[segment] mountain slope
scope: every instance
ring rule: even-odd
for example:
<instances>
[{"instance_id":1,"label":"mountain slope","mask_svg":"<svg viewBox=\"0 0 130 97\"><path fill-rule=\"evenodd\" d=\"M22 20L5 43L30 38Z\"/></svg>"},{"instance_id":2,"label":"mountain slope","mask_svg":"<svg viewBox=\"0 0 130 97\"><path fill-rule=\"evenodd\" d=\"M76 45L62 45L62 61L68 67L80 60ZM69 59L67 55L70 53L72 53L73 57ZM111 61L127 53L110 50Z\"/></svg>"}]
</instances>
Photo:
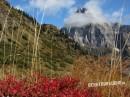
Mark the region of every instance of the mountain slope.
<instances>
[{"instance_id":1,"label":"mountain slope","mask_svg":"<svg viewBox=\"0 0 130 97\"><path fill-rule=\"evenodd\" d=\"M46 67L55 70L61 70L68 65L73 63L73 59L74 59L77 54L78 56L78 50L76 50L74 49L75 43L74 41L69 39L62 33L58 30L58 28L52 25L46 24L41 25L37 23L36 20L31 17L24 12L20 11L10 7L8 3L3 0L1 0L0 5L0 37L1 35L0 42L0 64L6 64L4 65L14 64L18 67L31 67L33 63L33 67L41 66L42 67Z\"/></svg>"}]
</instances>

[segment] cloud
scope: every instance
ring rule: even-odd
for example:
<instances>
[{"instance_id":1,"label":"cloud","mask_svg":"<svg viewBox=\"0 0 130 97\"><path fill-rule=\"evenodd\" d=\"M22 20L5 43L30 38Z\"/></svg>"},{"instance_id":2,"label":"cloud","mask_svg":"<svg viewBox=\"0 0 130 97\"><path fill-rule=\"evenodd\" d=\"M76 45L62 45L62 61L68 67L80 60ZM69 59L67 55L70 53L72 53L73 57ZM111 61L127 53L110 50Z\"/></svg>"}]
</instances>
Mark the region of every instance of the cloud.
<instances>
[{"instance_id":1,"label":"cloud","mask_svg":"<svg viewBox=\"0 0 130 97\"><path fill-rule=\"evenodd\" d=\"M77 11L77 7L73 7L69 9L68 12L69 15L76 12Z\"/></svg>"},{"instance_id":2,"label":"cloud","mask_svg":"<svg viewBox=\"0 0 130 97\"><path fill-rule=\"evenodd\" d=\"M24 11L24 10L20 5L16 5L15 8L19 10Z\"/></svg>"},{"instance_id":3,"label":"cloud","mask_svg":"<svg viewBox=\"0 0 130 97\"><path fill-rule=\"evenodd\" d=\"M91 0L87 2L86 3L84 6L87 10L84 14L82 13L71 13L64 21L66 26L74 26L79 27L83 26L87 24L93 23L94 24L102 24L108 22L107 19L104 14L101 7L101 1L103 0Z\"/></svg>"},{"instance_id":4,"label":"cloud","mask_svg":"<svg viewBox=\"0 0 130 97\"><path fill-rule=\"evenodd\" d=\"M65 26L80 27L91 23L94 24L100 24L109 23L107 24L118 22L118 23L122 23L126 24L128 20L126 17L126 15L124 15L124 10L123 8L117 9L119 10L114 11L111 13L104 12L102 8L103 4L106 3L106 0L89 0L89 1L85 3L86 4L82 6L88 10L83 14L81 13L75 13L76 11L74 12L70 11L71 13L70 12L68 17L64 19L64 22Z\"/></svg>"},{"instance_id":5,"label":"cloud","mask_svg":"<svg viewBox=\"0 0 130 97\"><path fill-rule=\"evenodd\" d=\"M110 21L113 23L118 22L123 22L122 19L124 19L126 16L123 15L123 8L122 8L118 10L113 12L110 14L106 14L106 16L109 20Z\"/></svg>"},{"instance_id":6,"label":"cloud","mask_svg":"<svg viewBox=\"0 0 130 97\"><path fill-rule=\"evenodd\" d=\"M30 2L29 2L31 6L32 6L41 10L42 12L43 10L46 14L50 15L55 14L61 10L63 9L67 9L71 7L75 4L75 0L30 0Z\"/></svg>"}]
</instances>

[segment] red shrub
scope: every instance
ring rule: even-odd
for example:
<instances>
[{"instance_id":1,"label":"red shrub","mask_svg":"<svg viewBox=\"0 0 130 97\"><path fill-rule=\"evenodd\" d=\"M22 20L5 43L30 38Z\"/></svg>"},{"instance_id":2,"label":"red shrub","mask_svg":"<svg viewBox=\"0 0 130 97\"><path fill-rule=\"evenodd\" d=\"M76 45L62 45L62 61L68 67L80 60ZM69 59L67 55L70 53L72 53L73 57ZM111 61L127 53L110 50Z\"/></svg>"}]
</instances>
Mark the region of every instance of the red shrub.
<instances>
[{"instance_id":1,"label":"red shrub","mask_svg":"<svg viewBox=\"0 0 130 97\"><path fill-rule=\"evenodd\" d=\"M101 97L101 96L96 90L90 89L92 90L86 89L81 89L78 87L79 81L70 77L65 77L61 79L55 78L56 79L51 78L47 78L42 76L37 75L39 76L35 76L32 80L34 81L26 81L29 79L23 80L19 80L12 76L7 76L5 79L1 80L0 81L0 97L4 96L15 97Z\"/></svg>"}]
</instances>

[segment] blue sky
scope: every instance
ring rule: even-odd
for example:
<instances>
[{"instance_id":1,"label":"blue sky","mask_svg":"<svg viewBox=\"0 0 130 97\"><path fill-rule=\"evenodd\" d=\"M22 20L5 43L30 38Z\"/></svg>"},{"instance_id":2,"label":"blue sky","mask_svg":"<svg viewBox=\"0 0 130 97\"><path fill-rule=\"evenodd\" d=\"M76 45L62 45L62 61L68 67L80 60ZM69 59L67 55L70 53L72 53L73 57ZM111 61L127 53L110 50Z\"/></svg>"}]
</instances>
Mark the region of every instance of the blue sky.
<instances>
[{"instance_id":1,"label":"blue sky","mask_svg":"<svg viewBox=\"0 0 130 97\"><path fill-rule=\"evenodd\" d=\"M97 1L95 0L63 0L62 1L60 6L60 3L50 2L54 0L48 0L48 2L46 6L51 6L46 10L47 11L43 10L42 3L47 0L8 0L12 6L16 7L17 8L21 9L25 11L32 16L36 18L38 22L41 22L41 18L44 12L45 12L45 15L43 20L42 23L46 23L53 24L59 27L62 27L64 24L64 19L68 17L69 17L70 13L71 10L74 9L82 7L86 4L91 1ZM106 18L111 20L109 21L117 21L119 20L119 14L121 9L124 8L123 11L123 23L126 24L130 24L130 5L130 0L97 0L99 4L95 6L101 7L99 8L102 10L102 14L107 16L109 18ZM40 3L42 4L36 3L38 5L34 5L36 4L34 3L40 1L44 1ZM29 3L32 1L33 1L33 3ZM44 3L43 6L45 6ZM116 19L117 17L118 19ZM73 2L70 2L71 1ZM62 4L63 3L65 4Z\"/></svg>"}]
</instances>

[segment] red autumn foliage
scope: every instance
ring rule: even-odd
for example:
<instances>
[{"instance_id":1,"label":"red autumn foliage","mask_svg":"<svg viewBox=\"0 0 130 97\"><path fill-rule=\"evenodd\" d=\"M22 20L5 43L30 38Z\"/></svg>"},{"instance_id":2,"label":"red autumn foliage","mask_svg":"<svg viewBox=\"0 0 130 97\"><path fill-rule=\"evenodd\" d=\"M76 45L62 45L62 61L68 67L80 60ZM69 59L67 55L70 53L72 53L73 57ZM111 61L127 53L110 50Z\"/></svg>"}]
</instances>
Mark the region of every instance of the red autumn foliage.
<instances>
[{"instance_id":1,"label":"red autumn foliage","mask_svg":"<svg viewBox=\"0 0 130 97\"><path fill-rule=\"evenodd\" d=\"M13 76L10 76L10 75L5 78L6 79L0 80L0 97L32 97L101 97L101 94L97 91L93 89L82 89L78 86L79 84L79 80L74 79L71 77L65 77L60 79L58 78L49 78L41 76L33 76L34 78L30 81L27 80L29 79L21 79L23 80L17 79Z\"/></svg>"}]
</instances>

